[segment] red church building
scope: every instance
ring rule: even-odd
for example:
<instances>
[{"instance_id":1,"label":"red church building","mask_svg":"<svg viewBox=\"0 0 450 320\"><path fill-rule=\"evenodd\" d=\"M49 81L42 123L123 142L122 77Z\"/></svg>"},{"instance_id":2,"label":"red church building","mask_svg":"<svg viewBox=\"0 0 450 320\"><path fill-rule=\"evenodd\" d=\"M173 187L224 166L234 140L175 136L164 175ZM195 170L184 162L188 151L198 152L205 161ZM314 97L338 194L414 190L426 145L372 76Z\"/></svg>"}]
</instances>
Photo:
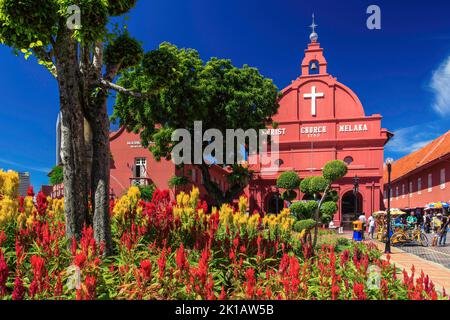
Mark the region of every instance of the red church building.
<instances>
[{"instance_id":1,"label":"red church building","mask_svg":"<svg viewBox=\"0 0 450 320\"><path fill-rule=\"evenodd\" d=\"M284 171L295 170L301 178L321 174L322 169L328 161L337 159L345 161L348 165L348 175L332 186L339 194L339 211L334 218L336 224L349 227L354 219L356 198L358 211L368 214L379 210L382 203L384 146L393 135L381 126L381 115L366 116L363 106L355 93L327 72L328 65L323 50L317 41L318 35L314 31L310 37L311 41L306 50L301 66L301 75L282 91L283 95L278 113L273 119L278 125L273 133L279 135L279 160L276 161L279 166L271 175L263 172L264 166L260 164L253 167L255 175L248 188L251 209L273 212L277 206L277 191L275 186L278 175ZM355 197L353 190L355 177L359 177L359 195ZM303 199L304 195L300 194L298 200Z\"/></svg>"}]
</instances>

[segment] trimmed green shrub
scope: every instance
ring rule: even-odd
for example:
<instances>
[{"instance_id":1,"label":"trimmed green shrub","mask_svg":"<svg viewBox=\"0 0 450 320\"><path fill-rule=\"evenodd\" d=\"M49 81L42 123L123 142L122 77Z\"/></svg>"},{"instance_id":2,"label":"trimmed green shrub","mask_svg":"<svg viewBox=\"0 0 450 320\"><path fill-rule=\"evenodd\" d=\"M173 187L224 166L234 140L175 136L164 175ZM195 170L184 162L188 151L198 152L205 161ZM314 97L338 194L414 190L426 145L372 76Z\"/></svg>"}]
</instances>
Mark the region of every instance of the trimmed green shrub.
<instances>
[{"instance_id":1,"label":"trimmed green shrub","mask_svg":"<svg viewBox=\"0 0 450 320\"><path fill-rule=\"evenodd\" d=\"M338 207L336 203L331 201L329 201L323 203L320 210L323 215L332 216L338 211Z\"/></svg>"},{"instance_id":2,"label":"trimmed green shrub","mask_svg":"<svg viewBox=\"0 0 450 320\"><path fill-rule=\"evenodd\" d=\"M307 194L311 194L310 190L311 190L310 184L311 184L312 177L307 177L301 181L300 185L300 189L302 193Z\"/></svg>"},{"instance_id":3,"label":"trimmed green shrub","mask_svg":"<svg viewBox=\"0 0 450 320\"><path fill-rule=\"evenodd\" d=\"M329 181L329 182L333 182L343 177L347 174L348 169L346 163L340 160L335 160L328 162L323 169L323 177Z\"/></svg>"},{"instance_id":4,"label":"trimmed green shrub","mask_svg":"<svg viewBox=\"0 0 450 320\"><path fill-rule=\"evenodd\" d=\"M308 211L304 202L299 201L292 204L291 205L289 208L292 214L299 220L309 218Z\"/></svg>"},{"instance_id":5,"label":"trimmed green shrub","mask_svg":"<svg viewBox=\"0 0 450 320\"><path fill-rule=\"evenodd\" d=\"M324 177L320 176L313 176L315 177L311 177L309 185L309 192L310 194L314 194L323 193L327 187L329 183Z\"/></svg>"},{"instance_id":6,"label":"trimmed green shrub","mask_svg":"<svg viewBox=\"0 0 450 320\"><path fill-rule=\"evenodd\" d=\"M288 172L283 172L278 178L276 184L278 188L289 190L297 189L301 181L297 173L293 171L286 171Z\"/></svg>"},{"instance_id":7,"label":"trimmed green shrub","mask_svg":"<svg viewBox=\"0 0 450 320\"><path fill-rule=\"evenodd\" d=\"M314 228L316 224L316 222L312 219L309 219L305 220L301 220L296 222L293 227L294 231L299 232L300 232L306 229L306 230L310 230Z\"/></svg>"}]
</instances>

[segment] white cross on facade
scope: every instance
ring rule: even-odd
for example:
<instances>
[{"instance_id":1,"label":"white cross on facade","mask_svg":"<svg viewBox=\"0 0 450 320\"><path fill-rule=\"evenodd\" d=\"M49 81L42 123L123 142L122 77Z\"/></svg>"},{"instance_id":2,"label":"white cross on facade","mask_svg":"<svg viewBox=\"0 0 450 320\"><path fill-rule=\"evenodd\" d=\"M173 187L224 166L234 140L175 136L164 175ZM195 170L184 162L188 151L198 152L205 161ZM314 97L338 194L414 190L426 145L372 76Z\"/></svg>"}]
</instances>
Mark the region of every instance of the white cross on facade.
<instances>
[{"instance_id":1,"label":"white cross on facade","mask_svg":"<svg viewBox=\"0 0 450 320\"><path fill-rule=\"evenodd\" d=\"M304 98L307 99L311 99L311 112L312 116L316 116L316 98L322 98L324 97L324 93L316 93L316 87L314 86L312 86L312 90L310 94L304 94Z\"/></svg>"}]
</instances>

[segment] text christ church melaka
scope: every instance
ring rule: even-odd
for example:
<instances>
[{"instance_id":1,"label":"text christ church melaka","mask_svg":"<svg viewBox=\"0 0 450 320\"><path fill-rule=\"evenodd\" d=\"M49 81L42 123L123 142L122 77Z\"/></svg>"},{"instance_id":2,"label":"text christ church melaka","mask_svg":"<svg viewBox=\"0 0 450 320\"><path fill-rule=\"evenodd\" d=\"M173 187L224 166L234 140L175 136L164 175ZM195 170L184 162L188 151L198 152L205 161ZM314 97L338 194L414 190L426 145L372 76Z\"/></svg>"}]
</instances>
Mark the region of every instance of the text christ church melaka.
<instances>
[{"instance_id":1,"label":"text christ church melaka","mask_svg":"<svg viewBox=\"0 0 450 320\"><path fill-rule=\"evenodd\" d=\"M354 92L327 73L327 63L313 26L313 32L301 66L301 76L283 90L278 113L272 120L278 124L277 128L268 128L267 133L279 136L279 159L275 160L279 167L272 173L267 173L261 164L253 165L249 168L255 172L245 192L249 199L250 213L255 210L272 213L282 208L284 202L277 200L276 179L283 172L293 170L297 172L301 178L314 175L320 175L323 167L328 161L337 159L345 161L348 165L348 174L332 186L339 194L339 211L334 217L334 224L349 227L354 218L355 202L358 197L357 209L368 214L379 210L382 205L382 187L384 147L392 136L388 130L381 128L381 115L366 116L362 104ZM114 160L111 169L111 192L119 197L131 183L147 184L154 183L159 189L168 189L167 180L178 171L171 161L156 162L149 151L141 147L137 136L122 129L111 134L111 152ZM226 178L228 171L220 166L212 166L210 170L211 177L224 191L227 187ZM202 184L201 172L193 167L189 171L190 188L193 184L198 186L202 195L207 198L207 193ZM359 194L356 198L353 192L354 177L359 177ZM304 195L300 193L296 200L304 200Z\"/></svg>"}]
</instances>

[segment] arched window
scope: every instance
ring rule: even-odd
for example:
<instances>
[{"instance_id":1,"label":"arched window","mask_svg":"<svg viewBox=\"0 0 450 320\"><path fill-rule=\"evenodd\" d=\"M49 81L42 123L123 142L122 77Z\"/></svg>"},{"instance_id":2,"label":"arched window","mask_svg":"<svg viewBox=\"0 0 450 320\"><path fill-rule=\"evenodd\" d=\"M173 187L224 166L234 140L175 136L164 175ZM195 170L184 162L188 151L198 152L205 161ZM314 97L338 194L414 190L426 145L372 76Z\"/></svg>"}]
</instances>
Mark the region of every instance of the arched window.
<instances>
[{"instance_id":1,"label":"arched window","mask_svg":"<svg viewBox=\"0 0 450 320\"><path fill-rule=\"evenodd\" d=\"M281 167L284 163L285 162L281 159L277 159L276 161L275 159L275 165L279 167Z\"/></svg>"},{"instance_id":2,"label":"arched window","mask_svg":"<svg viewBox=\"0 0 450 320\"><path fill-rule=\"evenodd\" d=\"M348 157L345 157L343 161L348 165L351 165L349 164L353 163L354 159L350 156L346 156Z\"/></svg>"}]
</instances>

